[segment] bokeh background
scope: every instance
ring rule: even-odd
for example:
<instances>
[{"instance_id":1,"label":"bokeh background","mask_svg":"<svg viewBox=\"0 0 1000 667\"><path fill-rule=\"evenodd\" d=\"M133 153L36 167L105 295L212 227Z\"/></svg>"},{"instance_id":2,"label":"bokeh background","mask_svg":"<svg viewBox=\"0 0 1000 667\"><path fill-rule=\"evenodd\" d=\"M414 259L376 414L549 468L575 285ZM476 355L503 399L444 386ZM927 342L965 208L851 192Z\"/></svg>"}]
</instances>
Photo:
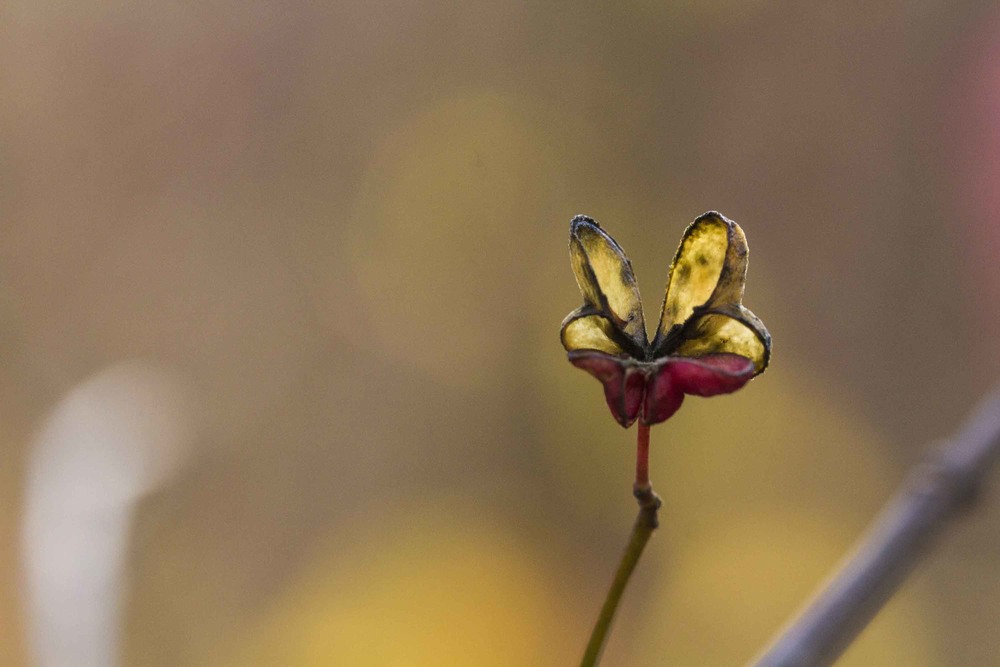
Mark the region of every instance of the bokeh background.
<instances>
[{"instance_id":1,"label":"bokeh background","mask_svg":"<svg viewBox=\"0 0 1000 667\"><path fill-rule=\"evenodd\" d=\"M665 502L661 524L628 591L604 665L737 665L750 658L817 585L932 441L947 434L1000 373L1000 11L993 3L940 0L821 3L763 2L486 3L141 2L8 0L0 15L0 665L435 665L571 665L577 661L635 514L630 491L634 437L611 420L596 381L567 364L556 334L562 317L581 302L567 259L567 223L576 212L597 217L632 256L650 319L658 312L669 261L686 223L714 208L742 224L752 247L746 304L766 322L775 340L772 368L737 395L688 402L675 418L653 430L652 477ZM1000 665L1000 493L990 491L844 657L843 665Z\"/></svg>"}]
</instances>

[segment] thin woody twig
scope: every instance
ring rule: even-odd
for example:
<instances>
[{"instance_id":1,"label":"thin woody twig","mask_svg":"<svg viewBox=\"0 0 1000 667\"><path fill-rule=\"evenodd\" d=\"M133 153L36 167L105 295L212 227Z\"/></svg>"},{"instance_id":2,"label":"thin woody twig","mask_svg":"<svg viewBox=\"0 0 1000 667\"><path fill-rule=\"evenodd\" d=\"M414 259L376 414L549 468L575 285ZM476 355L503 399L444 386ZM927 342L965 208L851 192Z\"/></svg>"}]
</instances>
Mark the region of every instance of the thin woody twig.
<instances>
[{"instance_id":1,"label":"thin woody twig","mask_svg":"<svg viewBox=\"0 0 1000 667\"><path fill-rule=\"evenodd\" d=\"M975 503L981 483L1000 455L1000 386L981 402L956 435L942 444L930 458L911 472L900 491L890 500L843 565L801 613L760 657L749 663L755 667L818 667L832 664L850 644L902 583L912 568L925 554L933 541L957 514Z\"/></svg>"},{"instance_id":2,"label":"thin woody twig","mask_svg":"<svg viewBox=\"0 0 1000 667\"><path fill-rule=\"evenodd\" d=\"M661 500L649 483L648 467L649 426L639 423L638 430L636 479L633 492L639 505L639 512L636 519L625 551L592 632L581 663L581 667L597 667L615 614L622 596L647 542L658 525L658 510L661 505Z\"/></svg>"}]
</instances>

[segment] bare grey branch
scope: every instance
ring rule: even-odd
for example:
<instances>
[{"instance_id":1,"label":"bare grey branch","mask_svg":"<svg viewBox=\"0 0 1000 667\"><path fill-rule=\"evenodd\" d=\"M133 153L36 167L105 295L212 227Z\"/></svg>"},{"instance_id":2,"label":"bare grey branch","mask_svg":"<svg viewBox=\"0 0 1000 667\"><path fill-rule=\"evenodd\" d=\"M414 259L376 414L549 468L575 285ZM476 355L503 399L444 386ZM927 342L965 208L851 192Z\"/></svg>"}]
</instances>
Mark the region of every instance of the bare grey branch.
<instances>
[{"instance_id":1,"label":"bare grey branch","mask_svg":"<svg viewBox=\"0 0 1000 667\"><path fill-rule=\"evenodd\" d=\"M851 554L799 616L795 618L762 655L750 663L755 667L815 667L833 664L891 596L954 516L975 502L980 484L1000 454L1000 387L996 387L978 406L955 436L941 444L932 456L910 473L900 491L890 500Z\"/></svg>"}]
</instances>

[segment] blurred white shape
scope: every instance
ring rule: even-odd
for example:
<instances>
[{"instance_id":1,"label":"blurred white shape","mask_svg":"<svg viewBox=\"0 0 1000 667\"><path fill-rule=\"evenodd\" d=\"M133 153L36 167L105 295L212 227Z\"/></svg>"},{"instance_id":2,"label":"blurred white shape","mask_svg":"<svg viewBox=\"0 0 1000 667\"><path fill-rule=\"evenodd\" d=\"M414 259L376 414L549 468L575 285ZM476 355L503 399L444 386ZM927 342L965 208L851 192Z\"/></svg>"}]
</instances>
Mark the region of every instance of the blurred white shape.
<instances>
[{"instance_id":1,"label":"blurred white shape","mask_svg":"<svg viewBox=\"0 0 1000 667\"><path fill-rule=\"evenodd\" d=\"M75 386L55 408L42 427L29 457L22 547L27 596L30 647L39 667L111 667L117 664L121 630L121 600L126 586L125 565L134 508L139 497L163 483L183 462L193 439L193 403L188 386L172 373L144 362L130 361L111 366Z\"/></svg>"}]
</instances>

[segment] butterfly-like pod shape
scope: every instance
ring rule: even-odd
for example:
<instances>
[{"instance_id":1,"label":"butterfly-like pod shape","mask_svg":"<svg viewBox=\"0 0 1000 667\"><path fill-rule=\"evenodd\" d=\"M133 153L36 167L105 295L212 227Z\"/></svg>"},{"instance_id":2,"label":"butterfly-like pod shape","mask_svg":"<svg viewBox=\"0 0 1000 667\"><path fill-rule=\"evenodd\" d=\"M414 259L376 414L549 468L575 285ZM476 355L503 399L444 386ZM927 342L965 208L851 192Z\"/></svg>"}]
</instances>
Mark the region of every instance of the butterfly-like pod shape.
<instances>
[{"instance_id":1,"label":"butterfly-like pod shape","mask_svg":"<svg viewBox=\"0 0 1000 667\"><path fill-rule=\"evenodd\" d=\"M591 218L577 215L570 223L570 250L572 267L585 302L563 320L560 337L572 364L591 373L603 383L607 403L617 421L626 428L638 418L646 425L663 422L678 410L686 394L709 396L736 391L767 368L772 339L761 321L741 304L747 268L748 248L743 229L714 210L698 217L685 231L670 268L661 316L651 342L647 336L640 297L631 263L618 243Z\"/></svg>"}]
</instances>

